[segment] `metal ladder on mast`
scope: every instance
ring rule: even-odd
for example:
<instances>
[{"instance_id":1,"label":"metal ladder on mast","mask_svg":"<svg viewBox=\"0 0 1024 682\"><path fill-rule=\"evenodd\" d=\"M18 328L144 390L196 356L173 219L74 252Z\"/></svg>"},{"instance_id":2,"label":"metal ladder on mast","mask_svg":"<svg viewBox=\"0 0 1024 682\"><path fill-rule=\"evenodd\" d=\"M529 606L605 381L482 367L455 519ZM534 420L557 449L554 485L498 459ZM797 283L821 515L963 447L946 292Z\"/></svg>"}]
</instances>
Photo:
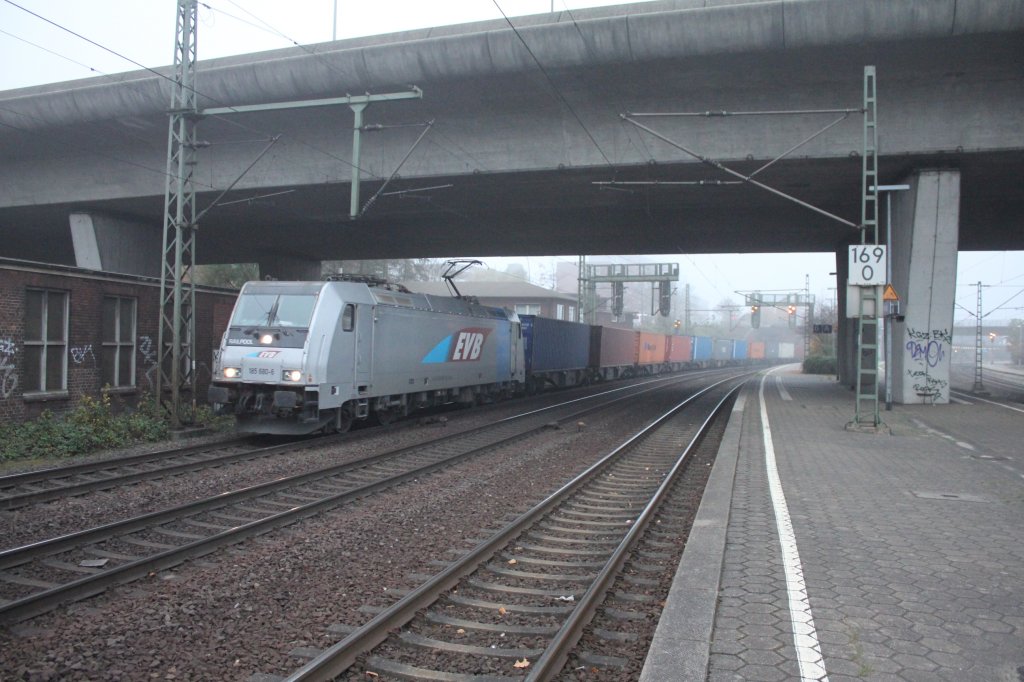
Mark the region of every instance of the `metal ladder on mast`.
<instances>
[{"instance_id":1,"label":"metal ladder on mast","mask_svg":"<svg viewBox=\"0 0 1024 682\"><path fill-rule=\"evenodd\" d=\"M877 426L880 422L879 400L878 339L878 313L880 300L878 287L861 287L857 333L858 337L856 402L855 423L860 426Z\"/></svg>"},{"instance_id":2,"label":"metal ladder on mast","mask_svg":"<svg viewBox=\"0 0 1024 682\"><path fill-rule=\"evenodd\" d=\"M860 297L858 314L856 408L854 423L858 426L878 427L881 422L879 408L879 348L878 337L881 296L879 287L860 287ZM864 152L862 160L862 207L861 244L868 243L868 232L872 234L874 244L878 244L878 178L877 155L878 147L877 122L876 75L875 66L866 66L864 70Z\"/></svg>"}]
</instances>

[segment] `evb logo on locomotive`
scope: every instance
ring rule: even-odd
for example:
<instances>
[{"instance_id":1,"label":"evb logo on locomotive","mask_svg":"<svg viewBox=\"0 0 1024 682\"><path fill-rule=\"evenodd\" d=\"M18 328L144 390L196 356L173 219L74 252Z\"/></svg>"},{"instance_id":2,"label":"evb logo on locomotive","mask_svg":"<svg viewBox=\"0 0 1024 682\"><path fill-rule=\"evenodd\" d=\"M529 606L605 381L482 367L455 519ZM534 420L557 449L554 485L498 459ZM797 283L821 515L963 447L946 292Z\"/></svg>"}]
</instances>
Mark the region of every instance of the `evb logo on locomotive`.
<instances>
[{"instance_id":1,"label":"evb logo on locomotive","mask_svg":"<svg viewBox=\"0 0 1024 682\"><path fill-rule=\"evenodd\" d=\"M469 362L479 360L481 356L487 338L491 330L484 328L465 328L446 337L440 342L423 358L422 363Z\"/></svg>"}]
</instances>

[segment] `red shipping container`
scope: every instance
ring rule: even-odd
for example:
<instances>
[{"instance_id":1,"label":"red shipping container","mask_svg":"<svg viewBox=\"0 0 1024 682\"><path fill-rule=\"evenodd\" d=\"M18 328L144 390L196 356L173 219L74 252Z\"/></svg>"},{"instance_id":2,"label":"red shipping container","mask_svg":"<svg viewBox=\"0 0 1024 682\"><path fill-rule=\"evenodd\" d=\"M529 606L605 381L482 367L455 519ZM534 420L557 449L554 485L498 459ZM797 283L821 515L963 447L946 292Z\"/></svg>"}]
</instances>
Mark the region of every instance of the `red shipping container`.
<instances>
[{"instance_id":1,"label":"red shipping container","mask_svg":"<svg viewBox=\"0 0 1024 682\"><path fill-rule=\"evenodd\" d=\"M687 363L691 361L693 353L692 342L692 337L688 335L680 336L677 335L669 337L669 346L668 361L672 363Z\"/></svg>"},{"instance_id":2,"label":"red shipping container","mask_svg":"<svg viewBox=\"0 0 1024 682\"><path fill-rule=\"evenodd\" d=\"M766 344L762 341L750 341L748 345L748 359L765 359L766 355Z\"/></svg>"},{"instance_id":3,"label":"red shipping container","mask_svg":"<svg viewBox=\"0 0 1024 682\"><path fill-rule=\"evenodd\" d=\"M660 364L664 362L667 354L667 337L664 335L645 332L640 332L637 353L637 362L641 365Z\"/></svg>"},{"instance_id":4,"label":"red shipping container","mask_svg":"<svg viewBox=\"0 0 1024 682\"><path fill-rule=\"evenodd\" d=\"M630 367L635 364L638 332L628 330L597 326L593 326L592 331L591 346L591 366L596 368L601 367Z\"/></svg>"}]
</instances>

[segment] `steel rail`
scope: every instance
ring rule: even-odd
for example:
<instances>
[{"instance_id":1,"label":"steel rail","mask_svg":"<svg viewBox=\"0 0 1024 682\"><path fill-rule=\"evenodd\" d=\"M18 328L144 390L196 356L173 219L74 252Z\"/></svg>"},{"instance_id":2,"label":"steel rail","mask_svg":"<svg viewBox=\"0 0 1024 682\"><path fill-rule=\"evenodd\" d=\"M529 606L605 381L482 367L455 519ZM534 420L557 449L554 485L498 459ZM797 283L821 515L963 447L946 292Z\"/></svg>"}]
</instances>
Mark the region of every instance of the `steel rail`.
<instances>
[{"instance_id":1,"label":"steel rail","mask_svg":"<svg viewBox=\"0 0 1024 682\"><path fill-rule=\"evenodd\" d=\"M294 448L316 447L338 440L352 440L371 435L367 430L355 433L329 435L217 457L148 470L122 476L115 476L69 485L64 485L26 493L4 496L4 491L15 487L108 471L124 467L129 468L178 457L189 457L199 453L236 446L252 438L251 435L203 445L196 445L174 450L167 450L124 457L0 476L0 511L12 509L152 479L175 475L268 456ZM390 428L404 428L401 423ZM627 390L632 387L622 387L614 390Z\"/></svg>"},{"instance_id":2,"label":"steel rail","mask_svg":"<svg viewBox=\"0 0 1024 682\"><path fill-rule=\"evenodd\" d=\"M35 470L0 476L0 490L17 486L30 484L56 478L70 477L123 466L131 466L162 458L188 456L192 453L214 448L230 446L248 440L247 435L213 443L187 446L179 449L167 449L134 455Z\"/></svg>"},{"instance_id":3,"label":"steel rail","mask_svg":"<svg viewBox=\"0 0 1024 682\"><path fill-rule=\"evenodd\" d=\"M452 465L477 454L520 438L527 434L548 428L551 421L509 433L504 437L422 466L268 516L177 547L0 605L0 622L15 622L43 613L64 603L101 593L111 586L124 583L210 553L219 548L294 522L328 509ZM399 457L404 454L492 429L516 418L509 418L492 424L436 439L425 443L371 456L349 463L220 495L193 503L6 551L0 554L0 569L16 567L41 556L46 556L125 534L197 513L322 478L367 466L379 460ZM665 387L655 385L559 416L556 421L572 420L629 399ZM580 398L567 403L525 413L519 417L525 418L584 400ZM614 389L594 397L616 393L623 389ZM689 377L676 377L680 381Z\"/></svg>"},{"instance_id":4,"label":"steel rail","mask_svg":"<svg viewBox=\"0 0 1024 682\"><path fill-rule=\"evenodd\" d=\"M506 545L560 504L570 495L592 481L630 446L651 433L686 406L714 388L737 378L732 377L711 384L678 404L533 507L515 519L427 581L286 678L286 682L307 682L333 679L348 670L359 657L387 639L391 632L408 624L419 611L431 605L468 575L474 572Z\"/></svg>"},{"instance_id":5,"label":"steel rail","mask_svg":"<svg viewBox=\"0 0 1024 682\"><path fill-rule=\"evenodd\" d=\"M616 576L620 573L630 552L649 525L655 513L677 480L683 469L689 462L689 455L703 440L729 400L744 384L736 384L717 404L699 428L696 435L682 452L671 470L599 573L597 577L581 598L538 661L531 668L530 674L526 678L528 682L539 682L551 679L561 671L572 649L582 636L584 627L591 621Z\"/></svg>"},{"instance_id":6,"label":"steel rail","mask_svg":"<svg viewBox=\"0 0 1024 682\"><path fill-rule=\"evenodd\" d=\"M206 459L190 461L164 467L32 492L0 498L0 510L9 510L62 498L69 497L157 478L161 478L247 460L263 458L285 451L324 444L321 438L316 441L303 441L299 447L295 442L265 447ZM94 471L105 471L133 464L119 464ZM199 449L212 450L221 449L217 444ZM170 454L167 458L190 455ZM161 458L155 458L148 461L155 461ZM145 459L138 463L145 463Z\"/></svg>"},{"instance_id":7,"label":"steel rail","mask_svg":"<svg viewBox=\"0 0 1024 682\"><path fill-rule=\"evenodd\" d=\"M363 468L386 460L494 428L491 424L443 436L417 444L364 457L344 463L289 477L247 487L188 503L31 544L0 551L0 570L15 567L42 556L55 554L88 544L92 544L188 516L321 479L341 475L353 470ZM499 420L495 424L509 422L553 410L579 402L602 397L637 387L635 386L622 387L532 410ZM642 383L643 389L589 409L598 409L657 388L648 385L682 379L674 377ZM276 446L284 451L295 443ZM579 413L563 419L575 418ZM323 440L317 440L315 444L323 444Z\"/></svg>"}]
</instances>

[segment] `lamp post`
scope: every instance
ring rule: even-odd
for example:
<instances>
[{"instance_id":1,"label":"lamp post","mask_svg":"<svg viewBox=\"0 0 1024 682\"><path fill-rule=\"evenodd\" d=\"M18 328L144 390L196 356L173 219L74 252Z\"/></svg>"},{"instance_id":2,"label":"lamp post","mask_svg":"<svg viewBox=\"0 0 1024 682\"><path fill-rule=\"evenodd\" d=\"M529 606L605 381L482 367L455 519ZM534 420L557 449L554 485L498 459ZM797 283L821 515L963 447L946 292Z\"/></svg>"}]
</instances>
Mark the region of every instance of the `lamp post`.
<instances>
[{"instance_id":1,"label":"lamp post","mask_svg":"<svg viewBox=\"0 0 1024 682\"><path fill-rule=\"evenodd\" d=\"M884 192L886 197L886 268L891 284L892 276L892 227L891 204L892 193L896 191L905 191L910 189L910 184L902 184L898 185L883 185L875 187L878 192ZM891 325L896 314L888 314L884 316L885 321L883 329L885 348L885 410L892 411L892 340Z\"/></svg>"},{"instance_id":2,"label":"lamp post","mask_svg":"<svg viewBox=\"0 0 1024 682\"><path fill-rule=\"evenodd\" d=\"M837 337L839 334L839 320L840 318L838 310L838 278L836 281L836 287L829 289L833 292L832 303L832 315L834 323L833 325L832 346L835 367L836 382L840 381L840 365L838 355L838 346ZM830 272L829 276L838 277L838 272Z\"/></svg>"}]
</instances>

